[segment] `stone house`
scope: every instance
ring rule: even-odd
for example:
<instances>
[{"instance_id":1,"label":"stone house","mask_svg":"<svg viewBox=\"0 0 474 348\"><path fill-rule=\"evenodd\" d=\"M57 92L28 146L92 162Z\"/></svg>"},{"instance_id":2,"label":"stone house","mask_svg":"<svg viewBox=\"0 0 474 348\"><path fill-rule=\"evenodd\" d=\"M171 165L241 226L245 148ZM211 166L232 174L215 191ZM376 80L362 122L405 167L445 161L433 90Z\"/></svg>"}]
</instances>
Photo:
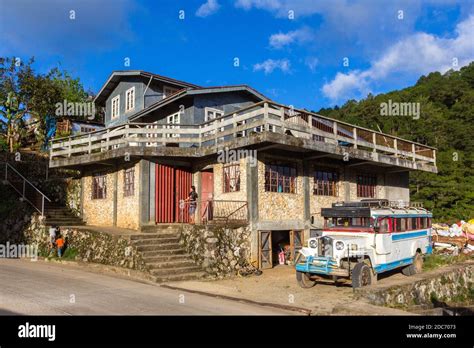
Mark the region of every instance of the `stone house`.
<instances>
[{"instance_id":1,"label":"stone house","mask_svg":"<svg viewBox=\"0 0 474 348\"><path fill-rule=\"evenodd\" d=\"M201 87L189 83L142 71L114 71L94 99L98 107L105 107L105 129L51 141L50 166L76 169L81 172L81 215L88 225L113 226L143 231L152 226L158 227L190 222L187 206L183 201L188 195L191 184L195 185L199 196L195 217L198 224L225 223L244 223L251 231L251 256L263 269L275 263L273 254L280 244L289 246L293 255L311 234L322 228L321 209L339 201L351 201L369 198L409 201L409 170L436 172L436 152L434 148L283 105L269 99L248 85Z\"/></svg>"}]
</instances>

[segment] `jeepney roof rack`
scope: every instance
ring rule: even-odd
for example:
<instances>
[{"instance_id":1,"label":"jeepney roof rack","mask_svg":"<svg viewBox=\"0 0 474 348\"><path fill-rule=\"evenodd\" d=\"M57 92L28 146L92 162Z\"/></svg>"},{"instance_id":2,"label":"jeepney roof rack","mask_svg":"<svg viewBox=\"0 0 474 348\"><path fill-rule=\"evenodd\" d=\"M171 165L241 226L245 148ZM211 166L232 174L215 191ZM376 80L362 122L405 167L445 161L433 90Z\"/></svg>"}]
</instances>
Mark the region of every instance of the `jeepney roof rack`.
<instances>
[{"instance_id":1,"label":"jeepney roof rack","mask_svg":"<svg viewBox=\"0 0 474 348\"><path fill-rule=\"evenodd\" d=\"M386 199L362 199L361 201L353 202L337 202L332 204L332 208L341 207L352 207L356 208L360 207L360 208L364 207L365 208L369 207L378 208L388 208L409 209L411 208L416 209L420 209L424 210L422 202L409 202L401 200L395 201L390 201Z\"/></svg>"}]
</instances>

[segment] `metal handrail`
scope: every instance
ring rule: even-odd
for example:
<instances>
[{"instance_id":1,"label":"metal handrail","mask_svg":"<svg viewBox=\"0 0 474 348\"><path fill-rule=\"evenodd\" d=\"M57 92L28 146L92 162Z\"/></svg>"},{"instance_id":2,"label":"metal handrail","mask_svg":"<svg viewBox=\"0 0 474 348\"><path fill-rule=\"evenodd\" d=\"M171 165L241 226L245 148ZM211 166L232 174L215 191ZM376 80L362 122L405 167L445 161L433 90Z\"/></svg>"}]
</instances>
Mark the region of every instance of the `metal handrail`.
<instances>
[{"instance_id":1,"label":"metal handrail","mask_svg":"<svg viewBox=\"0 0 474 348\"><path fill-rule=\"evenodd\" d=\"M44 211L45 199L51 203L51 199L49 198L34 185L26 178L12 166L7 162L5 162L5 180L15 191L21 195L23 200L25 200L31 204L34 208L44 216ZM26 184L28 184L41 195L41 209L36 206L35 203L31 202L26 196ZM8 171L9 167L12 170L23 180L22 191L18 190L8 178Z\"/></svg>"}]
</instances>

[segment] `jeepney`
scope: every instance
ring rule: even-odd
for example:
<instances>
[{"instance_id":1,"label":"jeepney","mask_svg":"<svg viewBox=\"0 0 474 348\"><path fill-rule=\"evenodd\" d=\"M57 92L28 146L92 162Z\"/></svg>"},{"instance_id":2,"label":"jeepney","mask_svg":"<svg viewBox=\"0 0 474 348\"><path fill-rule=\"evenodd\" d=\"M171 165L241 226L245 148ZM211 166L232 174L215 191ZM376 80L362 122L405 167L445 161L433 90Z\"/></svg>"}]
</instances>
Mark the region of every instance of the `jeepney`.
<instances>
[{"instance_id":1,"label":"jeepney","mask_svg":"<svg viewBox=\"0 0 474 348\"><path fill-rule=\"evenodd\" d=\"M432 253L431 234L431 222L432 214L419 204L411 204L404 202L390 202L386 200L363 200L359 202L350 202L334 203L331 208L321 208L321 214L324 219L324 227L320 235L309 239L306 246L299 251L300 255L295 265L297 282L301 287L306 288L314 286L318 277L331 278L336 281L340 278L350 278L354 288L370 285L377 281L377 274L400 268L403 274L408 276L421 272L424 254Z\"/></svg>"}]
</instances>

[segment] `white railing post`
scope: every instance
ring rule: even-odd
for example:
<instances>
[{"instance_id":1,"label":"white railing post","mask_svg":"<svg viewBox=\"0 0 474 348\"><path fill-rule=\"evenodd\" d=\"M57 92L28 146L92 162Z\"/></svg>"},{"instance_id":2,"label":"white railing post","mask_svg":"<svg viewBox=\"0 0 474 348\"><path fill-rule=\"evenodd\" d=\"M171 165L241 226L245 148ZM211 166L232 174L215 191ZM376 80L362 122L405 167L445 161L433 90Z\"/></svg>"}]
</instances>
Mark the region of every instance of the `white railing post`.
<instances>
[{"instance_id":1,"label":"white railing post","mask_svg":"<svg viewBox=\"0 0 474 348\"><path fill-rule=\"evenodd\" d=\"M398 145L397 140L398 139L394 138L394 143L395 157L398 157Z\"/></svg>"},{"instance_id":2,"label":"white railing post","mask_svg":"<svg viewBox=\"0 0 474 348\"><path fill-rule=\"evenodd\" d=\"M415 155L416 157L415 144L412 143L412 161L415 162L416 160Z\"/></svg>"},{"instance_id":3,"label":"white railing post","mask_svg":"<svg viewBox=\"0 0 474 348\"><path fill-rule=\"evenodd\" d=\"M106 151L110 150L109 149L110 136L109 132L110 134L110 129L107 129L106 134Z\"/></svg>"},{"instance_id":4,"label":"white railing post","mask_svg":"<svg viewBox=\"0 0 474 348\"><path fill-rule=\"evenodd\" d=\"M237 133L235 129L237 126L237 122L236 124L235 118L237 117L237 113L234 113L232 117L233 125L233 134L232 132L233 138L236 138L237 137Z\"/></svg>"},{"instance_id":5,"label":"white railing post","mask_svg":"<svg viewBox=\"0 0 474 348\"><path fill-rule=\"evenodd\" d=\"M376 148L377 144L376 139L376 133L374 132L373 131L372 136L373 148L373 152L376 152Z\"/></svg>"},{"instance_id":6,"label":"white railing post","mask_svg":"<svg viewBox=\"0 0 474 348\"><path fill-rule=\"evenodd\" d=\"M336 121L334 121L333 124L333 132L334 138L337 142L338 130L338 126Z\"/></svg>"},{"instance_id":7,"label":"white railing post","mask_svg":"<svg viewBox=\"0 0 474 348\"><path fill-rule=\"evenodd\" d=\"M358 145L357 144L357 128L354 127L353 130L354 147L354 149L357 149Z\"/></svg>"},{"instance_id":8,"label":"white railing post","mask_svg":"<svg viewBox=\"0 0 474 348\"><path fill-rule=\"evenodd\" d=\"M44 216L44 196L42 196L42 202L41 215Z\"/></svg>"},{"instance_id":9,"label":"white railing post","mask_svg":"<svg viewBox=\"0 0 474 348\"><path fill-rule=\"evenodd\" d=\"M129 139L129 126L127 123L125 126L126 131L125 136L125 145L128 146L129 146L128 137Z\"/></svg>"},{"instance_id":10,"label":"white railing post","mask_svg":"<svg viewBox=\"0 0 474 348\"><path fill-rule=\"evenodd\" d=\"M263 128L265 131L269 131L269 127L270 129L268 122L269 117L268 108L268 104L266 101L264 104L264 124Z\"/></svg>"},{"instance_id":11,"label":"white railing post","mask_svg":"<svg viewBox=\"0 0 474 348\"><path fill-rule=\"evenodd\" d=\"M88 137L88 153L91 154L91 149L92 151L91 147L92 143L91 145L91 134L89 134Z\"/></svg>"},{"instance_id":12,"label":"white railing post","mask_svg":"<svg viewBox=\"0 0 474 348\"><path fill-rule=\"evenodd\" d=\"M71 137L69 135L68 142L68 157L71 157L72 147L71 141Z\"/></svg>"}]
</instances>

